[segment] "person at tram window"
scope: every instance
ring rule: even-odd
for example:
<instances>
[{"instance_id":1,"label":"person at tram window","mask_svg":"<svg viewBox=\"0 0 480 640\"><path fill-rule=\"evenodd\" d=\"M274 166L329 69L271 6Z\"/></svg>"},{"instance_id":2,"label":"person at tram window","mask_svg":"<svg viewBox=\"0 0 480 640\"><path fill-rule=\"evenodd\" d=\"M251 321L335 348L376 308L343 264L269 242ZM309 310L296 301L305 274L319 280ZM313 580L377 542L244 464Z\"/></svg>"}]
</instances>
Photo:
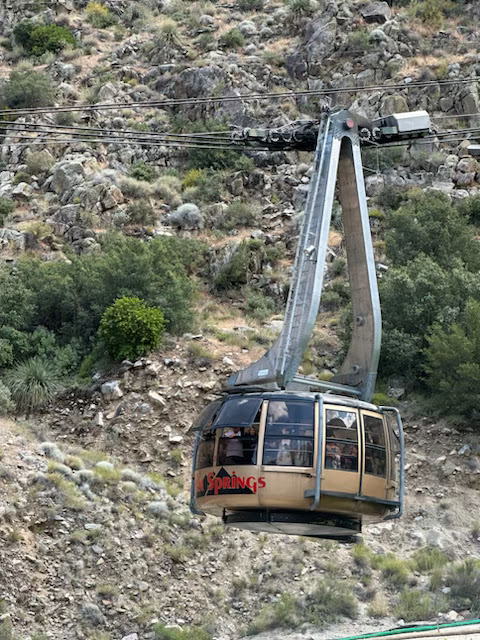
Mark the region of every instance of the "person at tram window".
<instances>
[{"instance_id":1,"label":"person at tram window","mask_svg":"<svg viewBox=\"0 0 480 640\"><path fill-rule=\"evenodd\" d=\"M228 430L224 434L224 438L227 438L225 449L225 459L223 464L229 465L234 464L244 464L244 456L243 443L241 439L242 435L240 427L234 427Z\"/></svg>"},{"instance_id":2,"label":"person at tram window","mask_svg":"<svg viewBox=\"0 0 480 640\"><path fill-rule=\"evenodd\" d=\"M258 434L258 427L253 425L250 427L244 429L244 447L243 451L245 460L245 464L257 464Z\"/></svg>"},{"instance_id":3,"label":"person at tram window","mask_svg":"<svg viewBox=\"0 0 480 640\"><path fill-rule=\"evenodd\" d=\"M344 445L343 449L342 458L342 468L349 470L357 470L358 464L358 449L356 444L352 443Z\"/></svg>"},{"instance_id":4,"label":"person at tram window","mask_svg":"<svg viewBox=\"0 0 480 640\"><path fill-rule=\"evenodd\" d=\"M279 442L279 446L276 461L276 465L290 466L294 465L292 447L292 440L288 437L283 437ZM287 427L282 427L282 436L289 436L289 431Z\"/></svg>"},{"instance_id":5,"label":"person at tram window","mask_svg":"<svg viewBox=\"0 0 480 640\"><path fill-rule=\"evenodd\" d=\"M339 446L336 442L328 440L328 438L333 438L335 435L333 430L327 430L326 455L326 461L325 463L327 468L337 469L341 467L341 451Z\"/></svg>"},{"instance_id":6,"label":"person at tram window","mask_svg":"<svg viewBox=\"0 0 480 640\"><path fill-rule=\"evenodd\" d=\"M288 420L289 415L288 410L287 404L285 402L273 401L275 402L270 402L268 414L268 426L272 425L281 424L285 424ZM270 435L276 434L280 434L282 432L278 429L267 429Z\"/></svg>"}]
</instances>

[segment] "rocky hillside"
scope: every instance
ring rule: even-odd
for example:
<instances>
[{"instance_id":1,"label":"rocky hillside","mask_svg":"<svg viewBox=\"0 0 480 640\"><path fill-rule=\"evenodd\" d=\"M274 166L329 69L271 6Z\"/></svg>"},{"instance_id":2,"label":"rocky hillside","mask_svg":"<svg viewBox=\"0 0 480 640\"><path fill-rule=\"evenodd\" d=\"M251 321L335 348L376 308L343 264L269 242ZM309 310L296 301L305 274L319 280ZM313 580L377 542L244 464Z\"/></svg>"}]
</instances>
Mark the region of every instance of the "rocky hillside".
<instances>
[{"instance_id":1,"label":"rocky hillside","mask_svg":"<svg viewBox=\"0 0 480 640\"><path fill-rule=\"evenodd\" d=\"M63 363L68 385L44 410L23 420L4 399L4 384L0 390L0 475L0 640L230 640L246 633L267 638L327 638L420 619L458 619L480 614L479 542L480 441L473 429L458 430L452 420L421 418L422 409L405 399L404 380L391 380L384 390L400 397L407 417L407 507L403 520L370 528L358 546L228 531L216 519L192 517L188 508L191 439L187 432L193 416L221 389L228 375L260 355L279 331L297 234L311 175L309 154L188 149L169 143L164 133L226 132L233 127L279 127L298 119L316 119L327 98L369 117L427 108L438 130L479 126L478 83L464 81L480 75L478 44L480 9L477 2L317 0L244 0L218 4L191 0L0 1L0 155L0 375L27 356L38 355ZM461 202L478 190L479 168L458 134L453 141L364 153L366 179L379 275L388 271L384 224L387 195L429 187ZM167 270L170 255L157 240L179 240L167 281L176 285L156 303L167 308L170 334L149 357L118 364L98 355L94 338L105 297L130 294L155 259ZM341 312L348 300L341 219L337 207L330 235L330 256L321 313L302 371L328 375L335 369ZM290 90L333 90L329 96L289 97ZM71 293L88 298L89 290L101 292L83 308ZM134 260L141 247L154 248L143 263ZM185 321L173 325L183 296ZM432 82L423 88L408 88L415 81ZM130 261L124 278L121 251ZM41 300L26 285L37 282ZM77 111L61 112L60 105L77 106ZM200 102L209 96L230 101ZM191 102L167 106L169 99ZM104 274L94 266L102 259Z\"/></svg>"},{"instance_id":2,"label":"rocky hillside","mask_svg":"<svg viewBox=\"0 0 480 640\"><path fill-rule=\"evenodd\" d=\"M136 363L85 401L70 399L28 424L23 421L2 421L0 479L2 490L0 565L3 638L161 638L158 623L185 628L203 627L206 638L237 638L241 632L292 626L301 610L287 599L310 597L312 605L325 602L311 622L304 622L301 637L321 638L326 624L350 615L355 621L328 631L328 636L397 624L400 619L458 619L469 614L468 603L450 595L464 559L478 555L480 491L480 442L474 433L461 433L444 423L407 421L407 509L402 521L370 527L365 533L363 547L226 530L216 519L192 517L187 505L191 443L185 431L194 405L205 402L224 375L191 364L185 373L186 351L180 345L176 360L162 357ZM283 637L281 630L265 637ZM412 602L404 594L418 594Z\"/></svg>"}]
</instances>

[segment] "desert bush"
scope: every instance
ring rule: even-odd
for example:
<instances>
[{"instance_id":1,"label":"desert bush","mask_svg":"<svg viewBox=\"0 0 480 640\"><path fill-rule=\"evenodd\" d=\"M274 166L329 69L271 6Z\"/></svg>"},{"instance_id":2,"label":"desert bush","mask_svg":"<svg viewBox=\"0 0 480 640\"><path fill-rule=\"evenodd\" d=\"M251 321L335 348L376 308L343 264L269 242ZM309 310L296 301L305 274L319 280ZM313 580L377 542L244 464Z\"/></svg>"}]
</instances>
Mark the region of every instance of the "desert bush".
<instances>
[{"instance_id":1,"label":"desert bush","mask_svg":"<svg viewBox=\"0 0 480 640\"><path fill-rule=\"evenodd\" d=\"M218 43L220 47L227 49L236 49L245 46L245 39L243 35L240 30L236 26L228 31L223 34L219 39Z\"/></svg>"},{"instance_id":2,"label":"desert bush","mask_svg":"<svg viewBox=\"0 0 480 640\"><path fill-rule=\"evenodd\" d=\"M444 567L448 562L447 556L441 551L439 549L426 547L428 548L421 549L414 554L411 561L413 569L422 573L429 573L436 569Z\"/></svg>"},{"instance_id":3,"label":"desert bush","mask_svg":"<svg viewBox=\"0 0 480 640\"><path fill-rule=\"evenodd\" d=\"M197 627L183 627L182 629L174 628L169 628L161 623L156 623L153 628L156 640L212 640L212 635L204 629Z\"/></svg>"},{"instance_id":4,"label":"desert bush","mask_svg":"<svg viewBox=\"0 0 480 640\"><path fill-rule=\"evenodd\" d=\"M23 411L28 416L36 410L44 406L53 399L55 395L60 389L60 381L57 369L50 363L37 356L28 360L19 363L5 373L4 379L11 392L12 398L16 405L18 411Z\"/></svg>"},{"instance_id":5,"label":"desert bush","mask_svg":"<svg viewBox=\"0 0 480 640\"><path fill-rule=\"evenodd\" d=\"M150 165L146 164L142 162L140 162L133 165L129 173L130 176L135 179L146 182L151 182L155 179L156 175L154 168Z\"/></svg>"},{"instance_id":6,"label":"desert bush","mask_svg":"<svg viewBox=\"0 0 480 640\"><path fill-rule=\"evenodd\" d=\"M439 28L442 24L445 17L445 12L454 8L454 3L449 0L421 0L411 4L411 13L413 16L418 18L423 22L435 28Z\"/></svg>"},{"instance_id":7,"label":"desert bush","mask_svg":"<svg viewBox=\"0 0 480 640\"><path fill-rule=\"evenodd\" d=\"M72 32L69 28L57 25L45 25L39 24L29 21L23 21L16 25L13 31L13 35L15 40L27 53L38 57L48 52L56 53L67 47L73 47L77 44Z\"/></svg>"},{"instance_id":8,"label":"desert bush","mask_svg":"<svg viewBox=\"0 0 480 640\"><path fill-rule=\"evenodd\" d=\"M405 585L408 581L409 575L408 567L405 561L391 553L387 553L389 554L372 556L372 566L380 570L383 578L391 587L398 588Z\"/></svg>"},{"instance_id":9,"label":"desert bush","mask_svg":"<svg viewBox=\"0 0 480 640\"><path fill-rule=\"evenodd\" d=\"M294 17L299 18L314 12L316 8L316 3L312 0L286 0L286 4L290 11Z\"/></svg>"},{"instance_id":10,"label":"desert bush","mask_svg":"<svg viewBox=\"0 0 480 640\"><path fill-rule=\"evenodd\" d=\"M133 224L145 225L146 226L154 224L157 217L154 210L148 201L144 200L140 200L135 202L131 202L128 206L126 212L129 222Z\"/></svg>"},{"instance_id":11,"label":"desert bush","mask_svg":"<svg viewBox=\"0 0 480 640\"><path fill-rule=\"evenodd\" d=\"M296 627L300 623L303 610L299 601L296 597L288 593L282 593L279 599L272 605L268 605L262 609L260 613L249 625L247 631L247 635L254 635L269 630L283 627L292 628Z\"/></svg>"},{"instance_id":12,"label":"desert bush","mask_svg":"<svg viewBox=\"0 0 480 640\"><path fill-rule=\"evenodd\" d=\"M49 171L54 164L54 160L50 153L43 151L31 153L27 158L26 162L29 173L33 175L40 175Z\"/></svg>"},{"instance_id":13,"label":"desert bush","mask_svg":"<svg viewBox=\"0 0 480 640\"><path fill-rule=\"evenodd\" d=\"M107 6L101 4L100 2L90 1L87 6L85 12L86 16L86 20L96 28L106 28L116 23L116 19Z\"/></svg>"},{"instance_id":14,"label":"desert bush","mask_svg":"<svg viewBox=\"0 0 480 640\"><path fill-rule=\"evenodd\" d=\"M0 102L4 104L11 109L15 109L35 107L44 107L53 105L55 94L55 90L51 80L46 74L32 70L24 71L12 71L8 80L1 90L0 98Z\"/></svg>"},{"instance_id":15,"label":"desert bush","mask_svg":"<svg viewBox=\"0 0 480 640\"><path fill-rule=\"evenodd\" d=\"M369 50L372 48L372 44L369 39L369 35L368 31L363 29L358 29L360 30L353 31L348 34L348 45L349 49L355 52L364 52Z\"/></svg>"},{"instance_id":16,"label":"desert bush","mask_svg":"<svg viewBox=\"0 0 480 640\"><path fill-rule=\"evenodd\" d=\"M238 244L233 250L229 258L216 276L214 284L219 289L229 289L238 287L247 284L252 273L258 273L269 263L274 264L278 257L276 253L270 252L261 240L246 240Z\"/></svg>"},{"instance_id":17,"label":"desert bush","mask_svg":"<svg viewBox=\"0 0 480 640\"><path fill-rule=\"evenodd\" d=\"M152 195L153 191L152 186L148 182L131 177L126 176L121 178L120 183L120 188L124 195L136 199L145 199Z\"/></svg>"},{"instance_id":18,"label":"desert bush","mask_svg":"<svg viewBox=\"0 0 480 640\"><path fill-rule=\"evenodd\" d=\"M153 195L173 207L179 207L182 203L182 201L179 192L181 188L181 182L177 177L165 175L157 179L153 185L152 189Z\"/></svg>"},{"instance_id":19,"label":"desert bush","mask_svg":"<svg viewBox=\"0 0 480 640\"><path fill-rule=\"evenodd\" d=\"M264 7L264 0L237 0L237 4L238 8L242 11L261 11Z\"/></svg>"},{"instance_id":20,"label":"desert bush","mask_svg":"<svg viewBox=\"0 0 480 640\"><path fill-rule=\"evenodd\" d=\"M15 406L13 401L12 401L10 389L0 380L0 416L5 416L11 414L13 411Z\"/></svg>"},{"instance_id":21,"label":"desert bush","mask_svg":"<svg viewBox=\"0 0 480 640\"><path fill-rule=\"evenodd\" d=\"M138 298L122 297L106 310L102 317L99 327L99 335L111 356L119 360L124 359L135 359L150 352L161 344L164 327L164 317L160 308L147 307L145 303Z\"/></svg>"},{"instance_id":22,"label":"desert bush","mask_svg":"<svg viewBox=\"0 0 480 640\"><path fill-rule=\"evenodd\" d=\"M275 303L273 299L265 295L262 291L246 288L244 292L244 297L245 303L244 308L247 315L257 320L262 321L272 315L275 311Z\"/></svg>"},{"instance_id":23,"label":"desert bush","mask_svg":"<svg viewBox=\"0 0 480 640\"><path fill-rule=\"evenodd\" d=\"M307 617L310 622L316 626L320 627L335 622L344 617L353 619L357 617L358 613L358 606L355 598L349 585L343 582L331 578L320 581L313 592L307 595L306 602Z\"/></svg>"},{"instance_id":24,"label":"desert bush","mask_svg":"<svg viewBox=\"0 0 480 640\"><path fill-rule=\"evenodd\" d=\"M199 209L196 205L189 203L185 203L178 207L175 211L168 215L167 220L169 224L180 229L198 230L203 228L203 216Z\"/></svg>"},{"instance_id":25,"label":"desert bush","mask_svg":"<svg viewBox=\"0 0 480 640\"><path fill-rule=\"evenodd\" d=\"M9 199L4 197L0 197L0 226L3 226L7 217L14 211L15 207L15 203Z\"/></svg>"},{"instance_id":26,"label":"desert bush","mask_svg":"<svg viewBox=\"0 0 480 640\"><path fill-rule=\"evenodd\" d=\"M231 230L238 227L246 227L259 225L259 214L257 208L252 204L248 204L236 201L229 205L225 213L219 222L218 227L227 230Z\"/></svg>"},{"instance_id":27,"label":"desert bush","mask_svg":"<svg viewBox=\"0 0 480 640\"><path fill-rule=\"evenodd\" d=\"M431 596L427 593L423 593L417 590L406 590L400 593L399 601L395 609L395 613L396 617L401 618L406 622L410 622L420 620L424 621L428 620L434 616L435 612L434 604Z\"/></svg>"}]
</instances>

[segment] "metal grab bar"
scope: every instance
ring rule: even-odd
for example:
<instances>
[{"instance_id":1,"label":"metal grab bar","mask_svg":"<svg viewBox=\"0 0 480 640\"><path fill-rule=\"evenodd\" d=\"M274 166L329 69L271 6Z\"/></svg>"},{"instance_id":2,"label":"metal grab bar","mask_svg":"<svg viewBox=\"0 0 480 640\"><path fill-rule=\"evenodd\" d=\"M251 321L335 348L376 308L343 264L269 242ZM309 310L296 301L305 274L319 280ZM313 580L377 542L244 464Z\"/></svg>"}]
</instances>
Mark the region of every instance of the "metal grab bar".
<instances>
[{"instance_id":1,"label":"metal grab bar","mask_svg":"<svg viewBox=\"0 0 480 640\"><path fill-rule=\"evenodd\" d=\"M380 406L379 409L382 413L387 412L391 412L395 413L398 430L398 434L400 449L400 478L399 497L398 504L399 502L398 512L388 515L384 520L396 519L402 516L404 510L404 506L405 464L405 445L403 425L399 410L395 407L384 406Z\"/></svg>"},{"instance_id":2,"label":"metal grab bar","mask_svg":"<svg viewBox=\"0 0 480 640\"><path fill-rule=\"evenodd\" d=\"M319 394L317 395L318 405L318 410L317 455L316 467L314 500L310 508L311 511L315 511L319 505L321 494L321 479L322 469L323 447L323 397Z\"/></svg>"}]
</instances>

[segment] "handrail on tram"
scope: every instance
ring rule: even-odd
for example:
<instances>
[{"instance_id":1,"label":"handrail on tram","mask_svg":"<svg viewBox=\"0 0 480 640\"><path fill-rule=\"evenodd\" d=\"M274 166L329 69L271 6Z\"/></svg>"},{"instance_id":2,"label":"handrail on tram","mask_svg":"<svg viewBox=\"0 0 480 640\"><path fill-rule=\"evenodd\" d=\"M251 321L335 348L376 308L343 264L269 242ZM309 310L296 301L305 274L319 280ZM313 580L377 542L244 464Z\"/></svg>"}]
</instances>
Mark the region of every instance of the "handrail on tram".
<instances>
[{"instance_id":1,"label":"handrail on tram","mask_svg":"<svg viewBox=\"0 0 480 640\"><path fill-rule=\"evenodd\" d=\"M397 424L400 449L400 469L399 504L398 511L385 517L385 520L399 519L402 515L404 510L404 506L405 468L405 445L403 425L400 413L397 407L389 406L379 406L379 409L382 413L387 412L391 412L395 414Z\"/></svg>"},{"instance_id":2,"label":"handrail on tram","mask_svg":"<svg viewBox=\"0 0 480 640\"><path fill-rule=\"evenodd\" d=\"M318 405L318 427L317 450L317 456L315 476L315 481L314 500L310 508L311 511L315 511L318 507L321 496L321 479L322 469L323 447L323 399L321 395L317 393Z\"/></svg>"}]
</instances>

